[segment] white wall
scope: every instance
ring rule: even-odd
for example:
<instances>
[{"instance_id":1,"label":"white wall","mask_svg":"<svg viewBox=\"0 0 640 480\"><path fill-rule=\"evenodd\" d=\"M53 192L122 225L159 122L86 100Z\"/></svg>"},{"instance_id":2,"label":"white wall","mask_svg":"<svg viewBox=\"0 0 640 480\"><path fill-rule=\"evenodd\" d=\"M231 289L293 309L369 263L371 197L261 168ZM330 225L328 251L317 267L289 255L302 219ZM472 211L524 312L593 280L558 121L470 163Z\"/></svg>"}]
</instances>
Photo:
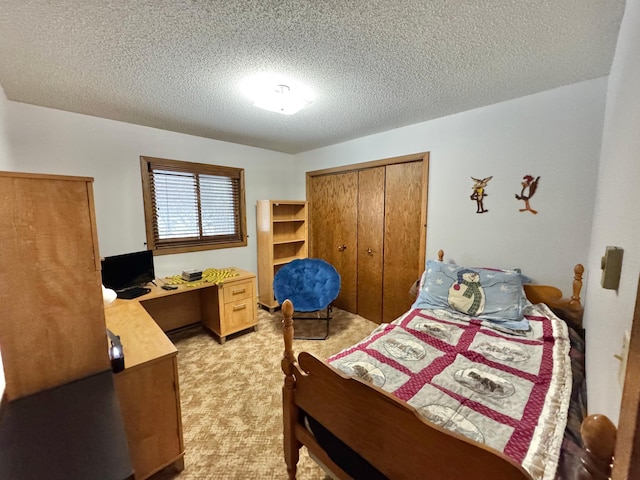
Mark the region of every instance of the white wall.
<instances>
[{"instance_id":1,"label":"white wall","mask_svg":"<svg viewBox=\"0 0 640 480\"><path fill-rule=\"evenodd\" d=\"M617 379L619 361L612 356L620 352L623 332L631 327L640 267L640 88L640 0L627 0L625 13L609 80L605 120L589 262L593 278L587 289L587 307L585 313L585 323L587 331L587 367L589 410L594 413L605 413L615 422L618 418L621 394ZM621 279L618 291L602 289L600 285L600 261L607 245L623 247L624 251Z\"/></svg>"},{"instance_id":2,"label":"white wall","mask_svg":"<svg viewBox=\"0 0 640 480\"><path fill-rule=\"evenodd\" d=\"M181 134L9 101L7 107L9 122L7 127L15 162L3 168L18 171L95 177L94 190L98 233L101 255L106 256L146 249L146 239L139 158L142 155L245 168L248 241L247 247L154 257L158 276L180 273L183 269L234 266L257 272L256 230L255 207L257 200L265 198L286 199L305 198L304 185L298 176L294 176L293 157L287 154Z\"/></svg>"},{"instance_id":3,"label":"white wall","mask_svg":"<svg viewBox=\"0 0 640 480\"><path fill-rule=\"evenodd\" d=\"M7 130L8 128L8 116L7 111L9 102L1 85L0 86L0 170L12 170L11 166L12 164L9 143Z\"/></svg>"},{"instance_id":4,"label":"white wall","mask_svg":"<svg viewBox=\"0 0 640 480\"><path fill-rule=\"evenodd\" d=\"M431 153L428 210L427 258L435 258L438 249L445 249L445 258L460 264L482 266L519 267L538 282L561 286L566 293L570 293L574 264L587 262L605 103L606 78L600 78L406 127L297 155L300 169L311 170L426 151ZM518 212L524 203L515 200L515 194L520 193L522 177L527 174L542 177L530 205L540 213ZM490 212L476 215L476 204L468 198L472 192L472 177L481 178L491 176L485 206Z\"/></svg>"}]
</instances>

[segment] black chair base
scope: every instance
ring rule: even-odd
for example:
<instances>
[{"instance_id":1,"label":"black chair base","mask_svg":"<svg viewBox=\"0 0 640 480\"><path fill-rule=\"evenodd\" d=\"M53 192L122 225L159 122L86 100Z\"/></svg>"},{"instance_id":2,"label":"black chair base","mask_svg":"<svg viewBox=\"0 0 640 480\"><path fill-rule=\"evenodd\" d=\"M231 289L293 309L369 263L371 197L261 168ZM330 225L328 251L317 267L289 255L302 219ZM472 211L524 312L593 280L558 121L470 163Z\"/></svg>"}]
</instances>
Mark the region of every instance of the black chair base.
<instances>
[{"instance_id":1,"label":"black chair base","mask_svg":"<svg viewBox=\"0 0 640 480\"><path fill-rule=\"evenodd\" d=\"M317 321L325 321L326 323L325 336L308 336L294 335L294 339L303 340L324 340L328 338L329 334L329 320L331 319L332 307L330 304L326 309L313 312L299 312L310 314L314 313L317 315L315 317L303 316L298 316L294 315L292 320ZM324 312L322 311L326 311L326 315L320 317L320 312Z\"/></svg>"}]
</instances>

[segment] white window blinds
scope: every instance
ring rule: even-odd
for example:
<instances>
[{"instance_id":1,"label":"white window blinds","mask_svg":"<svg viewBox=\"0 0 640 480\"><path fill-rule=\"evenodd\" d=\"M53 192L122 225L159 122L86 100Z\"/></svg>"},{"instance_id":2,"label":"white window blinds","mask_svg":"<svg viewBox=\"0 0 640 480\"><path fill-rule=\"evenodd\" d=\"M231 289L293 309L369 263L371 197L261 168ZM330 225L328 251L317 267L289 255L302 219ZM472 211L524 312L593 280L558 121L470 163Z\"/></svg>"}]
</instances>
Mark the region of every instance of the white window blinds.
<instances>
[{"instance_id":1,"label":"white window blinds","mask_svg":"<svg viewBox=\"0 0 640 480\"><path fill-rule=\"evenodd\" d=\"M187 247L191 245L223 245L246 241L244 221L243 170L228 167L153 159L147 159L148 178L152 218L152 232L154 248L159 249L170 247Z\"/></svg>"}]
</instances>

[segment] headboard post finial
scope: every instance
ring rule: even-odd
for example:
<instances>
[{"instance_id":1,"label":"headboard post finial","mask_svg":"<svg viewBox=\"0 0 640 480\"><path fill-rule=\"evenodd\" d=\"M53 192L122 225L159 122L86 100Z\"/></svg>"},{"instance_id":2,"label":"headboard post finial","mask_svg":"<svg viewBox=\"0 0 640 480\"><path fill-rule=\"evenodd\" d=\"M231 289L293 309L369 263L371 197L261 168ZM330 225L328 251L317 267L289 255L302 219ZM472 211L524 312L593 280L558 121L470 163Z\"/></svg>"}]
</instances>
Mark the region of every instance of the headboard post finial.
<instances>
[{"instance_id":1,"label":"headboard post finial","mask_svg":"<svg viewBox=\"0 0 640 480\"><path fill-rule=\"evenodd\" d=\"M575 305L580 306L580 294L583 284L583 280L584 266L581 264L577 264L574 268L573 293L571 297L571 302L569 303Z\"/></svg>"},{"instance_id":2,"label":"headboard post finial","mask_svg":"<svg viewBox=\"0 0 640 480\"><path fill-rule=\"evenodd\" d=\"M293 319L293 303L287 298L283 303L281 308L282 314L282 325L285 348L283 362L286 361L291 363L295 362L293 347L293 338L294 334ZM284 362L283 364L283 370L284 368Z\"/></svg>"},{"instance_id":3,"label":"headboard post finial","mask_svg":"<svg viewBox=\"0 0 640 480\"><path fill-rule=\"evenodd\" d=\"M442 262L444 258L444 252L441 248L437 253L438 257L438 261Z\"/></svg>"},{"instance_id":4,"label":"headboard post finial","mask_svg":"<svg viewBox=\"0 0 640 480\"><path fill-rule=\"evenodd\" d=\"M293 320L294 307L290 300L286 299L282 304L281 310L283 317L282 322L285 347L284 354L281 363L281 367L285 375L283 390L283 425L285 462L287 466L288 479L292 480L296 480L297 465L299 458L299 452L301 445L295 434L295 426L299 417L299 410L295 400L296 377L294 373L296 369L296 362L293 350L293 339L294 335Z\"/></svg>"},{"instance_id":5,"label":"headboard post finial","mask_svg":"<svg viewBox=\"0 0 640 480\"><path fill-rule=\"evenodd\" d=\"M288 298L283 302L281 310L283 315L282 322L283 335L285 347L281 364L282 371L285 375L285 388L293 388L295 381L292 368L296 361L294 354L293 347L294 328L293 325L293 304Z\"/></svg>"},{"instance_id":6,"label":"headboard post finial","mask_svg":"<svg viewBox=\"0 0 640 480\"><path fill-rule=\"evenodd\" d=\"M585 447L587 455L580 459L583 465L593 478L610 478L617 435L617 428L605 415L597 414L593 414L586 417L582 422L580 431Z\"/></svg>"}]
</instances>

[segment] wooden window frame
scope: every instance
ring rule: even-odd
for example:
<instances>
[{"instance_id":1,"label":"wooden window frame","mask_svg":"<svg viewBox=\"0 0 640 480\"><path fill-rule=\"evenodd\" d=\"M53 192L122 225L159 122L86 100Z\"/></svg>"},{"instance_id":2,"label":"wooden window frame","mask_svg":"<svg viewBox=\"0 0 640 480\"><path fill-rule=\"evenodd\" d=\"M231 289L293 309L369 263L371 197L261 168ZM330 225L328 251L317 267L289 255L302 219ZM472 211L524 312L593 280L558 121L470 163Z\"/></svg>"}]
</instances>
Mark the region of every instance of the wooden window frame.
<instances>
[{"instance_id":1,"label":"wooden window frame","mask_svg":"<svg viewBox=\"0 0 640 480\"><path fill-rule=\"evenodd\" d=\"M172 254L217 249L247 246L246 211L244 169L152 157L140 156L140 161L147 242L147 248L153 251L154 255ZM201 174L230 177L237 181L239 192L234 210L237 217L239 231L236 238L221 240L212 237L168 240L162 240L157 237L155 202L152 185L152 172L154 168L160 170L164 169L193 174L197 176ZM198 200L199 229L202 230L201 212L200 201Z\"/></svg>"}]
</instances>

